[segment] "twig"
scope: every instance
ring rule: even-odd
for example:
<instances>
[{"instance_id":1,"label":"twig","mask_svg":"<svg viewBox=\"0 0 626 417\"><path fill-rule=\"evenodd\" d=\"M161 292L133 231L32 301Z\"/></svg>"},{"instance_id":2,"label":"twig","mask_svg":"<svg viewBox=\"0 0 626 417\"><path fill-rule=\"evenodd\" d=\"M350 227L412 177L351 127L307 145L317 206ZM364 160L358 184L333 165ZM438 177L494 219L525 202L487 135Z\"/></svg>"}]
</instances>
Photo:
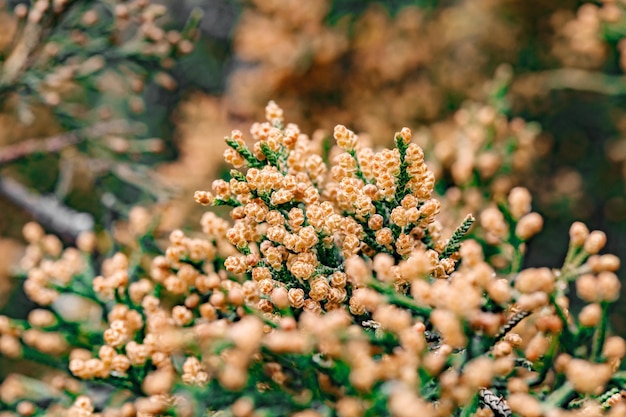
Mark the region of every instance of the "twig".
<instances>
[{"instance_id":1,"label":"twig","mask_svg":"<svg viewBox=\"0 0 626 417\"><path fill-rule=\"evenodd\" d=\"M2 68L0 75L0 86L12 85L22 72L26 65L30 55L39 43L42 30L42 25L38 22L32 21L28 21L23 30L20 39L15 46L6 60Z\"/></svg>"},{"instance_id":2,"label":"twig","mask_svg":"<svg viewBox=\"0 0 626 417\"><path fill-rule=\"evenodd\" d=\"M592 353L592 360L596 361L600 361L602 358L602 352L604 344L606 337L608 322L608 309L609 305L606 301L601 303L602 312L601 321L596 331L595 337L593 342Z\"/></svg>"},{"instance_id":3,"label":"twig","mask_svg":"<svg viewBox=\"0 0 626 417\"><path fill-rule=\"evenodd\" d=\"M371 279L368 284L371 287L381 292L386 296L389 303L409 309L418 316L426 318L430 317L432 310L432 308L420 305L412 298L399 293L392 288L388 287L383 283L375 279Z\"/></svg>"},{"instance_id":4,"label":"twig","mask_svg":"<svg viewBox=\"0 0 626 417\"><path fill-rule=\"evenodd\" d=\"M573 387L570 382L565 382L561 387L554 391L545 399L544 404L544 409L549 409L553 407L557 408L562 407L575 395L575 391Z\"/></svg>"},{"instance_id":5,"label":"twig","mask_svg":"<svg viewBox=\"0 0 626 417\"><path fill-rule=\"evenodd\" d=\"M23 74L28 71L29 66L32 62L33 55L37 55L37 49L41 50L42 40L47 38L55 25L59 20L60 15L68 9L66 7L72 2L60 2L52 7L47 11L40 11L40 15L37 19L32 9L28 11L28 15L25 17L26 21L22 29L13 40L13 47L11 51L0 69L0 90L8 90L16 84L20 84L23 79Z\"/></svg>"},{"instance_id":6,"label":"twig","mask_svg":"<svg viewBox=\"0 0 626 417\"><path fill-rule=\"evenodd\" d=\"M475 221L475 219L472 214L468 214L465 218L462 223L454 232L447 244L441 255L441 258L448 258L460 249L461 242Z\"/></svg>"},{"instance_id":7,"label":"twig","mask_svg":"<svg viewBox=\"0 0 626 417\"><path fill-rule=\"evenodd\" d=\"M85 128L42 139L31 138L20 142L0 149L0 165L8 163L28 156L35 153L48 153L57 152L66 147L77 144L92 137L96 137L108 134L121 134L138 133L141 129L141 124L131 124L124 120L112 120L114 121L101 122Z\"/></svg>"},{"instance_id":8,"label":"twig","mask_svg":"<svg viewBox=\"0 0 626 417\"><path fill-rule=\"evenodd\" d=\"M64 205L57 199L53 196L41 196L30 191L18 182L9 178L4 178L0 175L0 194L4 195L10 200L30 213L41 223L48 228L53 230L61 235L65 235L74 240L80 233L93 230L94 226L94 219L90 214L82 212L78 212Z\"/></svg>"},{"instance_id":9,"label":"twig","mask_svg":"<svg viewBox=\"0 0 626 417\"><path fill-rule=\"evenodd\" d=\"M482 403L492 410L496 417L512 417L512 412L507 403L503 398L498 396L488 389L482 388L479 392L480 399Z\"/></svg>"},{"instance_id":10,"label":"twig","mask_svg":"<svg viewBox=\"0 0 626 417\"><path fill-rule=\"evenodd\" d=\"M532 313L528 311L523 310L516 313L508 319L507 323L500 329L498 333L495 337L495 340L499 340L505 337L514 327L531 314Z\"/></svg>"},{"instance_id":11,"label":"twig","mask_svg":"<svg viewBox=\"0 0 626 417\"><path fill-rule=\"evenodd\" d=\"M596 72L579 69L567 68L569 69L558 69L521 75L513 84L526 85L531 82L540 91L570 89L608 95L622 95L626 94L626 77L611 75L600 72Z\"/></svg>"},{"instance_id":12,"label":"twig","mask_svg":"<svg viewBox=\"0 0 626 417\"><path fill-rule=\"evenodd\" d=\"M126 183L136 187L159 202L163 202L168 200L178 192L174 189L164 184L162 178L153 170L148 167L142 165L117 161L112 161L101 159L89 159L90 167L92 172L99 173L109 172L110 173ZM236 205L240 203L235 202Z\"/></svg>"}]
</instances>

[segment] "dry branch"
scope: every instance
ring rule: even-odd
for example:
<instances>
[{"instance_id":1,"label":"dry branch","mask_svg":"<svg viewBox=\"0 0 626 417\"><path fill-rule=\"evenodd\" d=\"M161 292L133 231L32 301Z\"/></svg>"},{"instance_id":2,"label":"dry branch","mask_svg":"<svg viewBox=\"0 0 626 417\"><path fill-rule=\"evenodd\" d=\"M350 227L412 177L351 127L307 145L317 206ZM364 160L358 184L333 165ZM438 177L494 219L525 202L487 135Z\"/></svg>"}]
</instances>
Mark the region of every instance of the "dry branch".
<instances>
[{"instance_id":1,"label":"dry branch","mask_svg":"<svg viewBox=\"0 0 626 417\"><path fill-rule=\"evenodd\" d=\"M93 230L94 226L94 219L90 214L76 211L64 205L56 198L50 195L42 196L30 191L18 182L9 178L0 176L0 194L3 194L8 199L28 212L38 221L47 228L60 235L75 239L80 233Z\"/></svg>"},{"instance_id":2,"label":"dry branch","mask_svg":"<svg viewBox=\"0 0 626 417\"><path fill-rule=\"evenodd\" d=\"M60 134L55 136L43 139L32 138L20 142L0 149L0 165L8 163L26 157L35 153L50 153L57 152L66 147L78 144L87 139L109 134L120 134L138 133L142 125L136 124L131 124L124 120L112 120L114 121L101 122L85 128Z\"/></svg>"}]
</instances>

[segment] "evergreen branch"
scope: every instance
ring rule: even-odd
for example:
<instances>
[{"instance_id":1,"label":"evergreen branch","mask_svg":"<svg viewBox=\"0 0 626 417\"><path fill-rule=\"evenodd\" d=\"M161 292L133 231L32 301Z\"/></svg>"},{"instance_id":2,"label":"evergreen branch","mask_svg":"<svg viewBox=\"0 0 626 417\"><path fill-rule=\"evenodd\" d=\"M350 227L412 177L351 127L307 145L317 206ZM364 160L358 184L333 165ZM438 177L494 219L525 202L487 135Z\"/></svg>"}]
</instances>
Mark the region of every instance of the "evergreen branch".
<instances>
[{"instance_id":1,"label":"evergreen branch","mask_svg":"<svg viewBox=\"0 0 626 417\"><path fill-rule=\"evenodd\" d=\"M255 155L246 147L241 145L237 142L229 138L226 138L225 141L227 145L239 153L246 161L250 167L257 168L262 168L265 164L257 159Z\"/></svg>"},{"instance_id":2,"label":"evergreen branch","mask_svg":"<svg viewBox=\"0 0 626 417\"><path fill-rule=\"evenodd\" d=\"M520 311L512 316L507 322L500 330L498 334L496 335L495 340L499 340L506 336L511 330L525 318L532 314L528 311Z\"/></svg>"},{"instance_id":3,"label":"evergreen branch","mask_svg":"<svg viewBox=\"0 0 626 417\"><path fill-rule=\"evenodd\" d=\"M448 258L452 255L459 250L461 241L465 236L468 232L472 225L476 221L472 214L468 214L465 218L460 226L455 230L441 255L441 258Z\"/></svg>"},{"instance_id":4,"label":"evergreen branch","mask_svg":"<svg viewBox=\"0 0 626 417\"><path fill-rule=\"evenodd\" d=\"M237 170L233 169L231 171L230 169L230 174L231 178L236 180L240 182L247 182L247 180L244 174Z\"/></svg>"},{"instance_id":5,"label":"evergreen branch","mask_svg":"<svg viewBox=\"0 0 626 417\"><path fill-rule=\"evenodd\" d=\"M410 182L411 177L407 170L409 164L405 161L406 153L408 146L400 136L397 136L395 139L396 146L400 154L400 171L396 179L396 186L395 199L398 204L400 203L402 199L406 194L406 185Z\"/></svg>"},{"instance_id":6,"label":"evergreen branch","mask_svg":"<svg viewBox=\"0 0 626 417\"><path fill-rule=\"evenodd\" d=\"M617 387L613 387L599 396L597 400L601 405L604 410L610 409L612 407L611 398L615 395L621 393L621 388Z\"/></svg>"},{"instance_id":7,"label":"evergreen branch","mask_svg":"<svg viewBox=\"0 0 626 417\"><path fill-rule=\"evenodd\" d=\"M357 178L361 179L364 183L368 184L368 180L365 177L362 171L360 163L358 159L357 154L355 149L351 149L347 151L354 160L356 165L356 174Z\"/></svg>"},{"instance_id":8,"label":"evergreen branch","mask_svg":"<svg viewBox=\"0 0 626 417\"><path fill-rule=\"evenodd\" d=\"M226 200L216 198L214 201L212 205L215 206L222 206L235 207L243 205L238 201L231 197L228 198L230 199Z\"/></svg>"},{"instance_id":9,"label":"evergreen branch","mask_svg":"<svg viewBox=\"0 0 626 417\"><path fill-rule=\"evenodd\" d=\"M496 417L512 417L512 412L508 405L504 399L498 396L488 389L484 388L479 391L479 394L481 403L491 409Z\"/></svg>"},{"instance_id":10,"label":"evergreen branch","mask_svg":"<svg viewBox=\"0 0 626 417\"><path fill-rule=\"evenodd\" d=\"M279 160L277 154L277 152L272 151L267 143L263 142L261 142L261 150L267 159L270 165L275 166L273 167L279 168Z\"/></svg>"}]
</instances>

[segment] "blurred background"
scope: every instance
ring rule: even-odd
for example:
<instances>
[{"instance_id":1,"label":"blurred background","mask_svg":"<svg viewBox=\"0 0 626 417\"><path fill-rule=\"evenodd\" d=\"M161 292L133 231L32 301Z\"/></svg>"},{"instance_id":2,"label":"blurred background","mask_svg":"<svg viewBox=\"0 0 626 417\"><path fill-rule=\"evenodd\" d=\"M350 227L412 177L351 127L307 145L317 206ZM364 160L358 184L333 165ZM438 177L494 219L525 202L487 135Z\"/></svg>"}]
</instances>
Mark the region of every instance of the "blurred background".
<instances>
[{"instance_id":1,"label":"blurred background","mask_svg":"<svg viewBox=\"0 0 626 417\"><path fill-rule=\"evenodd\" d=\"M234 127L246 132L253 121L262 120L266 102L274 99L285 111L285 118L310 135L327 135L338 122L346 125L375 147L391 144L395 132L408 125L438 177L437 190L455 209L443 216L460 217L502 200L514 185L528 186L534 197L533 207L545 217L545 230L530 243L526 265L560 266L567 248L569 226L575 219L608 233L607 251L626 259L626 8L626 1L521 0L411 1L316 0L186 0L151 3L147 0L119 1L41 0L31 3L5 0L0 11L0 274L0 306L15 313L19 293L9 273L23 252L22 225L34 219L69 244L83 231L109 232L124 241L124 225L137 205L159 215L159 231L196 226L202 209L192 201L193 190L210 188L211 180L228 175L222 162L223 139ZM626 334L626 309L613 313L613 325L621 334Z\"/></svg>"}]
</instances>

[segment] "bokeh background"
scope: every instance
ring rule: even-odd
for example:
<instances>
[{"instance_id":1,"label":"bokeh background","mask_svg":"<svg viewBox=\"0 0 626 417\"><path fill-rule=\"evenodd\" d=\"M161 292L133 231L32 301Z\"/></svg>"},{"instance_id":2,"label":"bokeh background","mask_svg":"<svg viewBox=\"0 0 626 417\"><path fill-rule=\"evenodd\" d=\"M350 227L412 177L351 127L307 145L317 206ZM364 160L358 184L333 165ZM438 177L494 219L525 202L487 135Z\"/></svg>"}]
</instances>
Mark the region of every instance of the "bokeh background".
<instances>
[{"instance_id":1,"label":"bokeh background","mask_svg":"<svg viewBox=\"0 0 626 417\"><path fill-rule=\"evenodd\" d=\"M195 189L208 189L213 179L228 175L222 163L223 138L235 127L244 130L263 117L265 104L273 99L284 109L286 118L311 135L327 135L337 123L345 124L375 146L392 143L394 131L410 126L438 177L437 190L451 202L462 219L465 210L479 211L491 201L500 201L513 185L527 186L534 195L534 208L545 217L544 231L530 242L526 264L559 267L567 248L569 224L578 219L608 234L607 250L626 260L626 1L520 0L412 1L314 0L182 0L155 4L147 2L76 2L71 17L61 22L43 21L36 48L17 76L6 78L11 56L27 25L20 17L20 2L4 1L0 23L0 52L0 163L0 306L14 314L26 309L10 272L23 252L22 225L34 219L69 244L81 230L91 229L124 240L124 223L137 205L159 215L161 231L196 226L202 210L191 197ZM612 315L614 328L626 335L626 307ZM124 18L124 13L142 12L139 20Z\"/></svg>"}]
</instances>

